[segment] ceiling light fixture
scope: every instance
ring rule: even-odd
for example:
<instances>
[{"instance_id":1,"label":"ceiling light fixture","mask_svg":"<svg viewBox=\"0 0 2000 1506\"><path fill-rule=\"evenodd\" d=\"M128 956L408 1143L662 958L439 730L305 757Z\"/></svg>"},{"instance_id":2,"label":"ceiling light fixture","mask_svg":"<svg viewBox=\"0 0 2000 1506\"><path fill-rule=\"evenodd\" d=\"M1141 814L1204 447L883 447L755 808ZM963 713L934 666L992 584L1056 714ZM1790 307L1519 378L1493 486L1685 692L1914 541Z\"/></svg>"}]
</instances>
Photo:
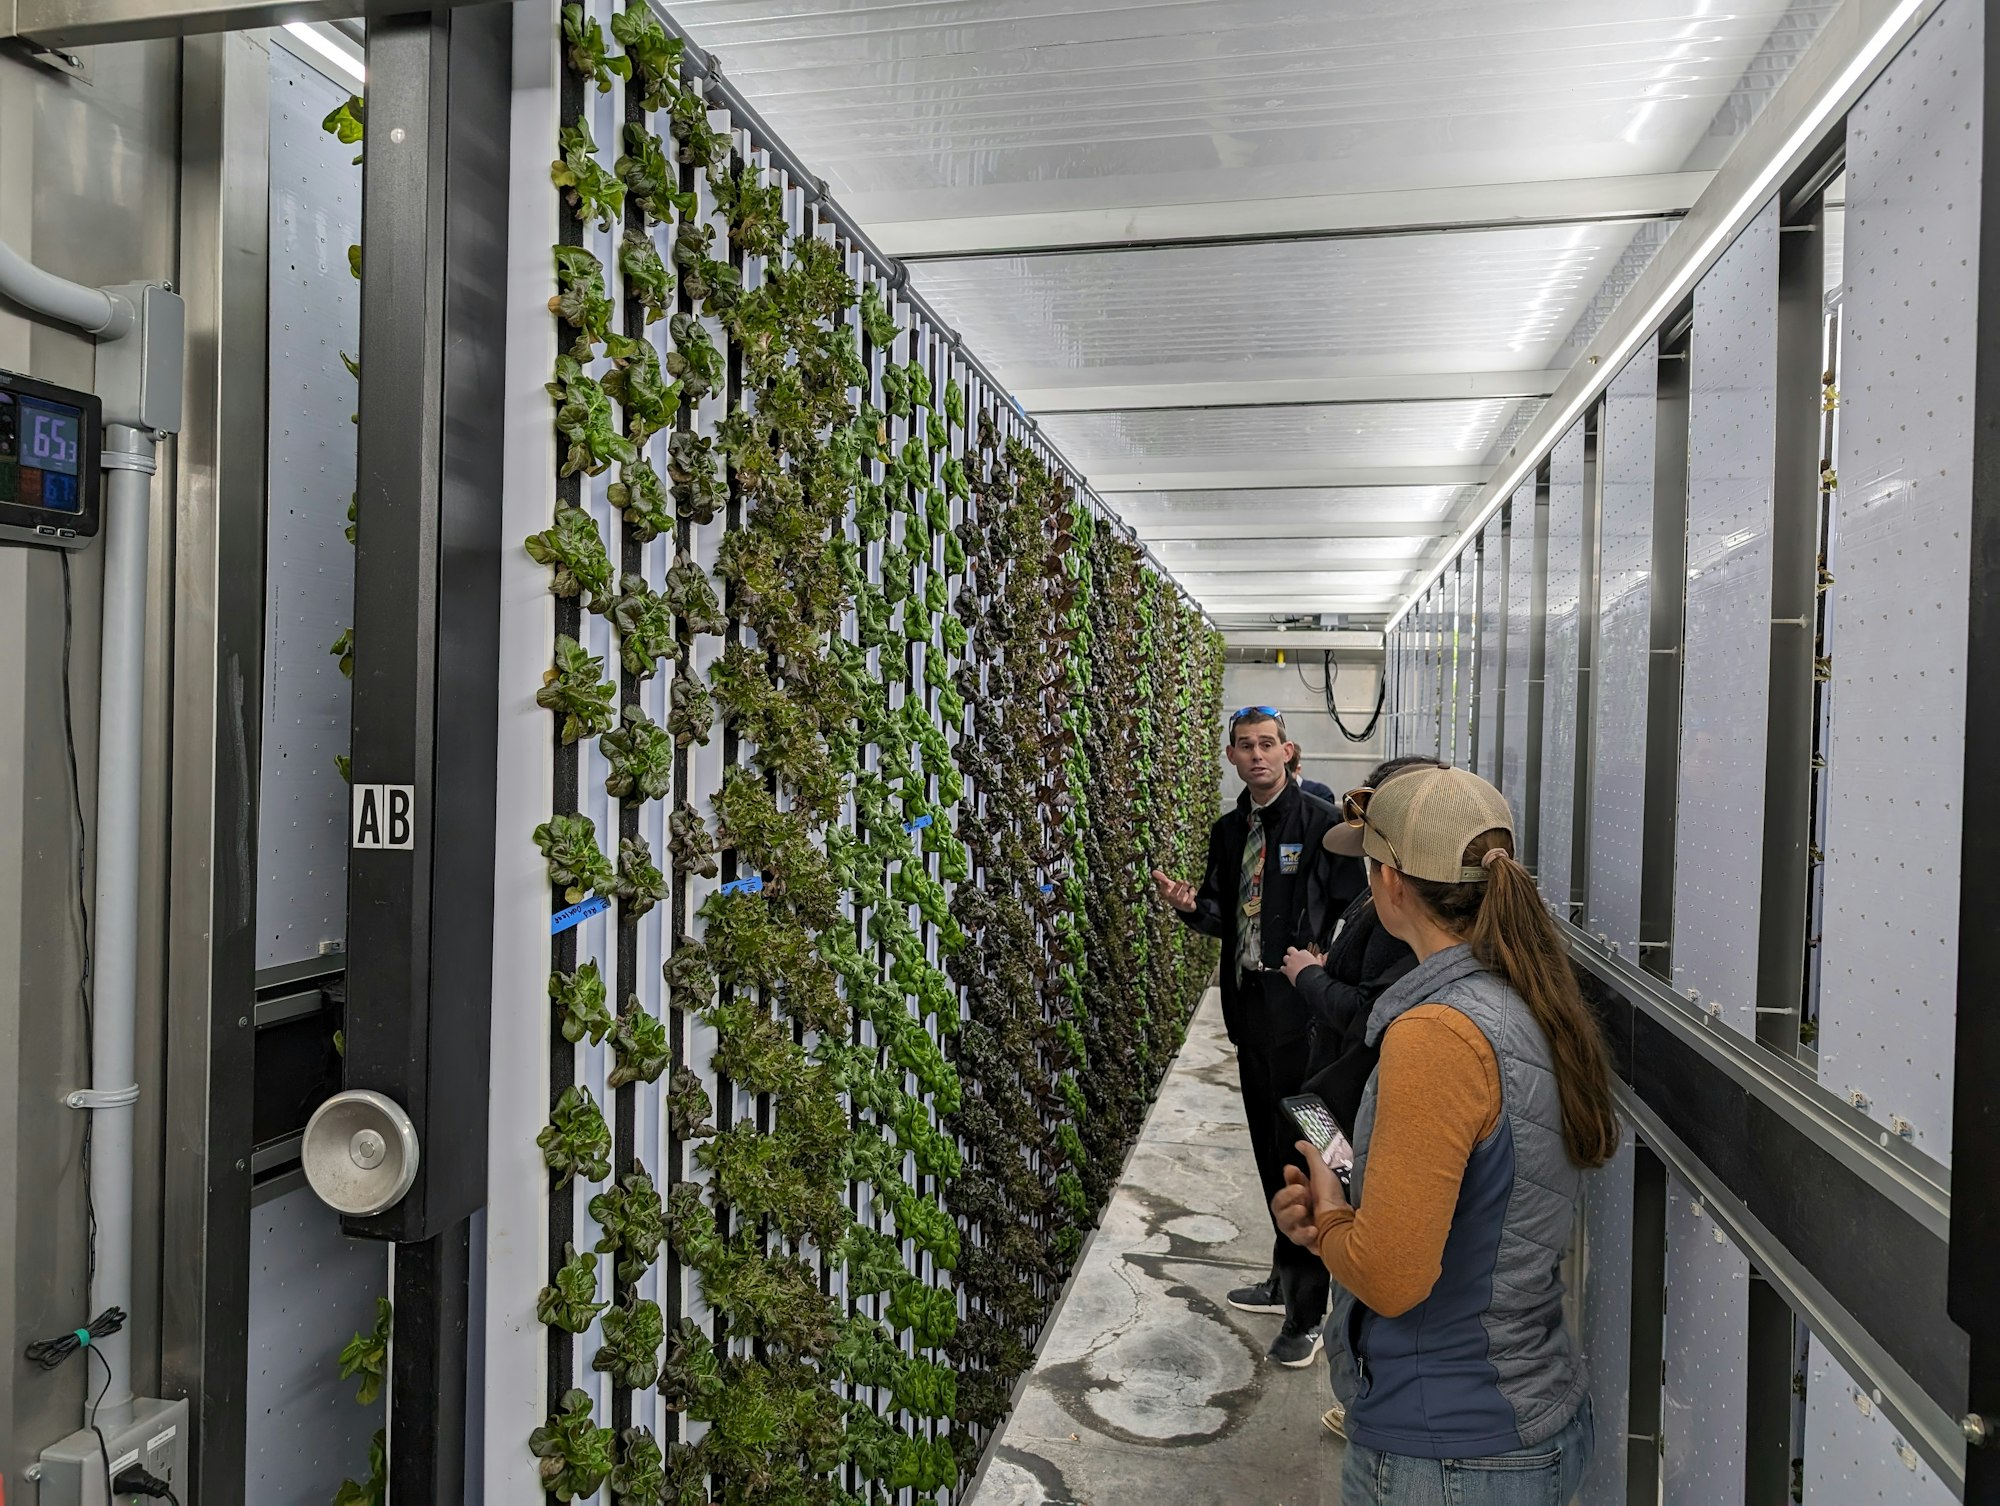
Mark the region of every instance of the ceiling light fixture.
<instances>
[{"instance_id":1,"label":"ceiling light fixture","mask_svg":"<svg viewBox=\"0 0 2000 1506\"><path fill-rule=\"evenodd\" d=\"M365 68L352 54L311 25L301 22L292 22L285 25L285 32L352 80L357 88L365 87L366 79Z\"/></svg>"},{"instance_id":2,"label":"ceiling light fixture","mask_svg":"<svg viewBox=\"0 0 2000 1506\"><path fill-rule=\"evenodd\" d=\"M1393 631L1574 423L1622 371L1629 357L1657 332L1666 317L1769 199L1798 158L1852 102L1848 97L1874 67L1887 65L1898 33L1914 19L1935 9L1940 0L1902 0L1796 125L1782 148L1763 164L1674 279L1609 351L1598 353L1593 377L1565 404L1548 429L1549 441L1486 485L1491 496L1388 621L1386 631ZM1690 215L1702 210L1699 201Z\"/></svg>"}]
</instances>

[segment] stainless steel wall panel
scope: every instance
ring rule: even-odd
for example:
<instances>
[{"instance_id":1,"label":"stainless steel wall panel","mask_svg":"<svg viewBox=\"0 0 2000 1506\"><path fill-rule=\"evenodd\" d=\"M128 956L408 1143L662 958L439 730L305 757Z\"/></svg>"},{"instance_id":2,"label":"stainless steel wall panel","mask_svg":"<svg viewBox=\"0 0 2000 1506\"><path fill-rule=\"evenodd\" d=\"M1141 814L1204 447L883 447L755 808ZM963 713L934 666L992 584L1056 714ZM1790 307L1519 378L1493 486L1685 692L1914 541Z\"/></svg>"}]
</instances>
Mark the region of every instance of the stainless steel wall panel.
<instances>
[{"instance_id":1,"label":"stainless steel wall panel","mask_svg":"<svg viewBox=\"0 0 2000 1506\"><path fill-rule=\"evenodd\" d=\"M1747 1337L1750 1271L1746 1257L1734 1246L1686 1184L1671 1178L1668 1185L1666 1334L1663 1406L1663 1506L1748 1506L1744 1501L1747 1379Z\"/></svg>"},{"instance_id":2,"label":"stainless steel wall panel","mask_svg":"<svg viewBox=\"0 0 2000 1506\"><path fill-rule=\"evenodd\" d=\"M1582 589L1586 469L1584 427L1580 420L1556 445L1550 461L1548 562L1547 570L1540 823L1537 841L1538 875L1544 898L1561 913L1567 914L1571 888L1572 844L1578 745L1578 662Z\"/></svg>"},{"instance_id":3,"label":"stainless steel wall panel","mask_svg":"<svg viewBox=\"0 0 2000 1506\"><path fill-rule=\"evenodd\" d=\"M376 1299L388 1294L388 1250L380 1244L343 1237L337 1215L308 1188L301 1187L255 1210L249 1262L248 1378L250 1391L245 1464L246 1499L260 1506L322 1506L343 1478L367 1479L370 1437L384 1422L386 1399L366 1408L355 1403L356 1381L339 1377L338 1354L352 1333L374 1327Z\"/></svg>"},{"instance_id":4,"label":"stainless steel wall panel","mask_svg":"<svg viewBox=\"0 0 2000 1506\"><path fill-rule=\"evenodd\" d=\"M1475 642L1475 618L1477 575L1475 555L1468 549L1461 557L1454 573L1456 597L1452 620L1453 688L1453 749L1447 759L1456 766L1471 767L1473 697L1476 669Z\"/></svg>"},{"instance_id":5,"label":"stainless steel wall panel","mask_svg":"<svg viewBox=\"0 0 2000 1506\"><path fill-rule=\"evenodd\" d=\"M348 789L333 760L349 748L350 686L327 647L353 619L353 551L343 531L355 481L356 383L340 359L359 349L359 286L348 269L346 247L359 242L361 172L353 149L321 129L321 121L349 92L282 49L272 49L270 108L270 329L266 623L257 900L259 969L304 960L345 941Z\"/></svg>"},{"instance_id":6,"label":"stainless steel wall panel","mask_svg":"<svg viewBox=\"0 0 2000 1506\"><path fill-rule=\"evenodd\" d=\"M1674 902L1674 983L1737 1030L1754 1035L1761 883L1755 845L1762 837L1769 648L1770 531L1775 443L1774 417L1778 215L1775 204L1767 207L1704 278L1696 294L1692 355L1685 674Z\"/></svg>"},{"instance_id":7,"label":"stainless steel wall panel","mask_svg":"<svg viewBox=\"0 0 2000 1506\"><path fill-rule=\"evenodd\" d=\"M1644 347L1610 387L1604 406L1599 445L1602 491L1600 546L1602 597L1597 663L1593 675L1595 711L1587 930L1606 939L1629 961L1637 964L1643 830L1656 411L1657 365L1651 345Z\"/></svg>"},{"instance_id":8,"label":"stainless steel wall panel","mask_svg":"<svg viewBox=\"0 0 2000 1506\"><path fill-rule=\"evenodd\" d=\"M1518 831L1526 818L1526 801L1530 644L1534 624L1531 603L1533 583L1533 533L1536 489L1532 480L1516 490L1512 498L1507 580L1507 624L1504 672L1506 688L1499 785L1510 803Z\"/></svg>"},{"instance_id":9,"label":"stainless steel wall panel","mask_svg":"<svg viewBox=\"0 0 2000 1506\"><path fill-rule=\"evenodd\" d=\"M1927 1465L1879 1407L1868 1384L1855 1380L1816 1338L1811 1343L1805 1385L1805 1418L1802 1478L1804 1506L1947 1506L1956 1499L1953 1491Z\"/></svg>"},{"instance_id":10,"label":"stainless steel wall panel","mask_svg":"<svg viewBox=\"0 0 2000 1506\"><path fill-rule=\"evenodd\" d=\"M1819 1044L1821 1079L1943 1162L1950 1160L1965 734L1964 695L1973 445L1974 314L1979 230L1982 8L1969 0L1951 0L1867 92L1849 120L1839 462L1832 565L1839 627L1834 643Z\"/></svg>"}]
</instances>

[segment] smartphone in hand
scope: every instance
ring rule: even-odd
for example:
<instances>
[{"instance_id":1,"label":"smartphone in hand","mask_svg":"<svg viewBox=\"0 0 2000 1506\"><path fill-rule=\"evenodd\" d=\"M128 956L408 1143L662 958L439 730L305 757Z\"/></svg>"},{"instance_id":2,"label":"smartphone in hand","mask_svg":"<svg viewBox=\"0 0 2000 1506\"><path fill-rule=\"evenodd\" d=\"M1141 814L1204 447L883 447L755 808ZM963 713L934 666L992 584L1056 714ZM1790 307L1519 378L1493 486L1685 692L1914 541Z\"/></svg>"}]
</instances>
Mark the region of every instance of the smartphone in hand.
<instances>
[{"instance_id":1,"label":"smartphone in hand","mask_svg":"<svg viewBox=\"0 0 2000 1506\"><path fill-rule=\"evenodd\" d=\"M1317 1148L1326 1166L1337 1176L1344 1190L1349 1187L1354 1156L1352 1148L1322 1099L1312 1093L1285 1098L1280 1105L1297 1126L1303 1137Z\"/></svg>"}]
</instances>

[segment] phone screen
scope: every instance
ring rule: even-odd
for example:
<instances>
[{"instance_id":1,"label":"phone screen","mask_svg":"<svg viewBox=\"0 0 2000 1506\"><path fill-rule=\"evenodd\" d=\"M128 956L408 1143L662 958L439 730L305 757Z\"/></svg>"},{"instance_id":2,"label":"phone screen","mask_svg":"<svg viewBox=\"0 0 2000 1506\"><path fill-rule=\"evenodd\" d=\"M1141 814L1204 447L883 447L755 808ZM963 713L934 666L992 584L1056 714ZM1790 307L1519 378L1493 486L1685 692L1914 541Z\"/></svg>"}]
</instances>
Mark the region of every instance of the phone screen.
<instances>
[{"instance_id":1,"label":"phone screen","mask_svg":"<svg viewBox=\"0 0 2000 1506\"><path fill-rule=\"evenodd\" d=\"M1315 1095L1307 1094L1284 1099L1281 1105L1298 1126L1304 1137L1318 1149L1325 1164L1339 1176L1345 1186L1354 1158L1354 1152L1323 1101Z\"/></svg>"}]
</instances>

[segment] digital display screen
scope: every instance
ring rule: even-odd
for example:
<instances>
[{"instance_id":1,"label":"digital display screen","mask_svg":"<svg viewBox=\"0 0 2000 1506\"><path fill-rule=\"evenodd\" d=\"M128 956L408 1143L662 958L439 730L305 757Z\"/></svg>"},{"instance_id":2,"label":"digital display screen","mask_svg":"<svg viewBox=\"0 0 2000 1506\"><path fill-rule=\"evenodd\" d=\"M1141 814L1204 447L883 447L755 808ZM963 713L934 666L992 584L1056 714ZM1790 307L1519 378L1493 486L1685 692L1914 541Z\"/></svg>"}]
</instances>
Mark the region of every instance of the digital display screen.
<instances>
[{"instance_id":1,"label":"digital display screen","mask_svg":"<svg viewBox=\"0 0 2000 1506\"><path fill-rule=\"evenodd\" d=\"M25 395L0 391L0 502L74 513L83 507L79 473L85 414L78 408Z\"/></svg>"}]
</instances>

